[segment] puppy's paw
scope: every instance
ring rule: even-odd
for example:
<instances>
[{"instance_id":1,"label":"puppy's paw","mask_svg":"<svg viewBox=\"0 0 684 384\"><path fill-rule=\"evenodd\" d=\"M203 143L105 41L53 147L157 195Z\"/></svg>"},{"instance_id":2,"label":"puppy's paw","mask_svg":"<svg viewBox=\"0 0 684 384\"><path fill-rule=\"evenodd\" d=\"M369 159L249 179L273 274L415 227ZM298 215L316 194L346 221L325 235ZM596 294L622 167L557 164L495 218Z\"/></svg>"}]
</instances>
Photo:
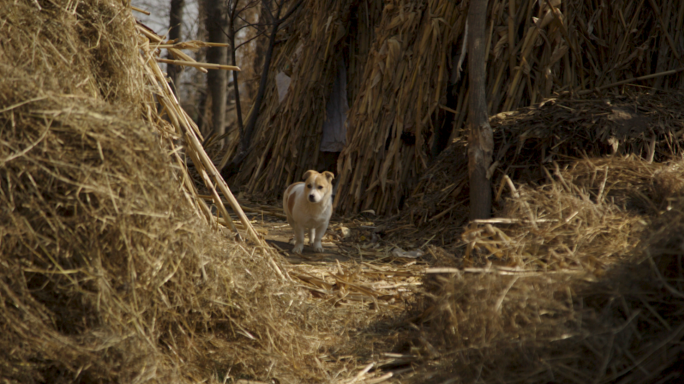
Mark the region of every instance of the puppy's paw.
<instances>
[{"instance_id":1,"label":"puppy's paw","mask_svg":"<svg viewBox=\"0 0 684 384\"><path fill-rule=\"evenodd\" d=\"M297 246L296 244L292 251L293 253L297 254L301 254L303 250L304 245L302 244L298 244Z\"/></svg>"},{"instance_id":2,"label":"puppy's paw","mask_svg":"<svg viewBox=\"0 0 684 384\"><path fill-rule=\"evenodd\" d=\"M295 240L294 236L293 236L289 239L288 243L292 245L294 245L296 243Z\"/></svg>"},{"instance_id":3,"label":"puppy's paw","mask_svg":"<svg viewBox=\"0 0 684 384\"><path fill-rule=\"evenodd\" d=\"M321 243L315 243L313 244L314 252L315 252L319 253L324 252L324 248L323 248Z\"/></svg>"}]
</instances>

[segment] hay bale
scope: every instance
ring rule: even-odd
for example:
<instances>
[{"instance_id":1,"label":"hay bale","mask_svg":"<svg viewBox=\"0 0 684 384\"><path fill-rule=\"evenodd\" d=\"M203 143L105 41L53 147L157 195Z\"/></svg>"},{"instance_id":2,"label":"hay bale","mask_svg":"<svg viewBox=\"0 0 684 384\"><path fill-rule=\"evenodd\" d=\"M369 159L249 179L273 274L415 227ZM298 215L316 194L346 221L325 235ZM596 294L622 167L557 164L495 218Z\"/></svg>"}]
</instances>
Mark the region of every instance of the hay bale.
<instances>
[{"instance_id":1,"label":"hay bale","mask_svg":"<svg viewBox=\"0 0 684 384\"><path fill-rule=\"evenodd\" d=\"M0 377L10 383L67 382L120 382L124 383L221 381L234 378L310 381L323 370L313 359L326 345L306 336L309 307L269 253L229 240L213 230L191 197L183 164L173 165L178 152L172 143L176 131L156 113L155 94L160 88L145 62L153 57L146 38L140 38L128 2L100 0L77 2L4 1L0 7L0 40L0 277ZM166 109L172 107L161 92L157 95Z\"/></svg>"}]
</instances>

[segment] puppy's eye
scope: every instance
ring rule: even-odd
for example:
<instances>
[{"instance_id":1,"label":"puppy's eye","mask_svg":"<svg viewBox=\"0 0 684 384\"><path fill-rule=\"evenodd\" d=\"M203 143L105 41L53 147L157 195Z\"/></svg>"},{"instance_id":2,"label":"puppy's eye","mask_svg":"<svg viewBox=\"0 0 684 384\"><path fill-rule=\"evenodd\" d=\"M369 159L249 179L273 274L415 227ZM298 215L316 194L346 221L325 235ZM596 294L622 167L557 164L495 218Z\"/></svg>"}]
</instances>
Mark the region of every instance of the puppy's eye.
<instances>
[{"instance_id":1,"label":"puppy's eye","mask_svg":"<svg viewBox=\"0 0 684 384\"><path fill-rule=\"evenodd\" d=\"M313 185L309 184L308 183L307 188L311 189L313 187L311 186Z\"/></svg>"},{"instance_id":2,"label":"puppy's eye","mask_svg":"<svg viewBox=\"0 0 684 384\"><path fill-rule=\"evenodd\" d=\"M319 191L320 189L324 189L323 188L322 186L318 186Z\"/></svg>"}]
</instances>

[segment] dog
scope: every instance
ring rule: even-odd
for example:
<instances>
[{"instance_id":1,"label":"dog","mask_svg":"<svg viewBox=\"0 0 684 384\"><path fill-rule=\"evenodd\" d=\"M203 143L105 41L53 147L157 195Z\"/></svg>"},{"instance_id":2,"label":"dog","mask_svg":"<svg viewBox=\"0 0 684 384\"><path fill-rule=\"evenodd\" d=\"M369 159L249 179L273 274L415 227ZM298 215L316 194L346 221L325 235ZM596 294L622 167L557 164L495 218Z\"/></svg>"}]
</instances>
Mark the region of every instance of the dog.
<instances>
[{"instance_id":1,"label":"dog","mask_svg":"<svg viewBox=\"0 0 684 384\"><path fill-rule=\"evenodd\" d=\"M323 252L321 241L327 229L332 213L332 199L333 187L331 182L334 178L334 174L328 171L321 173L310 169L303 176L304 182L296 182L286 188L283 198L283 207L288 221L294 232L294 244L293 253L301 255L304 245L305 230L309 231L309 241L313 246L314 252Z\"/></svg>"}]
</instances>

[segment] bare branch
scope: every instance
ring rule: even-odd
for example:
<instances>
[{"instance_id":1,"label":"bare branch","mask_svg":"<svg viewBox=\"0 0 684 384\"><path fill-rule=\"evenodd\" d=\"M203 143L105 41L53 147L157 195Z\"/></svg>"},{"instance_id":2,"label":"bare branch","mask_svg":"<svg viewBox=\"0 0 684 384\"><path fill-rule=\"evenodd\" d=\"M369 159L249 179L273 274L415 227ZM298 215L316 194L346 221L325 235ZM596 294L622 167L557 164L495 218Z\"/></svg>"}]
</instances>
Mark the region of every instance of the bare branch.
<instances>
[{"instance_id":1,"label":"bare branch","mask_svg":"<svg viewBox=\"0 0 684 384\"><path fill-rule=\"evenodd\" d=\"M241 47L260 37L265 35L265 33L261 33L241 43L234 48L236 51Z\"/></svg>"}]
</instances>

